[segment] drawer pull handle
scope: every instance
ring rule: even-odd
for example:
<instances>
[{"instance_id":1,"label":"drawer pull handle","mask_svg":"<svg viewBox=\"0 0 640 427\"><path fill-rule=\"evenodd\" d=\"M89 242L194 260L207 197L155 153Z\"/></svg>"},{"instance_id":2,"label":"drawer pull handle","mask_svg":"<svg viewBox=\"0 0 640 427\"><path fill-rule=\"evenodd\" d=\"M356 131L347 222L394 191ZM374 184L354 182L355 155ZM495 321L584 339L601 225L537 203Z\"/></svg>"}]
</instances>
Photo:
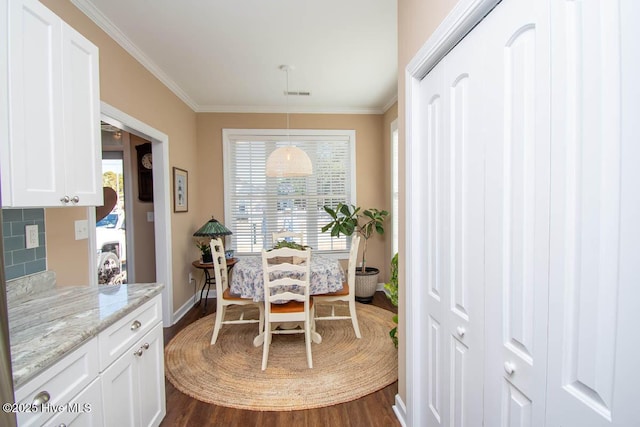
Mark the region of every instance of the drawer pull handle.
<instances>
[{"instance_id":1,"label":"drawer pull handle","mask_svg":"<svg viewBox=\"0 0 640 427\"><path fill-rule=\"evenodd\" d=\"M143 349L142 347L140 348L133 353L135 357L136 356L141 357L143 353Z\"/></svg>"},{"instance_id":2,"label":"drawer pull handle","mask_svg":"<svg viewBox=\"0 0 640 427\"><path fill-rule=\"evenodd\" d=\"M36 395L32 402L32 405L41 406L46 403L50 400L50 394L46 391L42 391Z\"/></svg>"},{"instance_id":3,"label":"drawer pull handle","mask_svg":"<svg viewBox=\"0 0 640 427\"><path fill-rule=\"evenodd\" d=\"M142 326L140 321L136 320L132 323L132 324L130 328L133 332L134 331L138 329Z\"/></svg>"}]
</instances>

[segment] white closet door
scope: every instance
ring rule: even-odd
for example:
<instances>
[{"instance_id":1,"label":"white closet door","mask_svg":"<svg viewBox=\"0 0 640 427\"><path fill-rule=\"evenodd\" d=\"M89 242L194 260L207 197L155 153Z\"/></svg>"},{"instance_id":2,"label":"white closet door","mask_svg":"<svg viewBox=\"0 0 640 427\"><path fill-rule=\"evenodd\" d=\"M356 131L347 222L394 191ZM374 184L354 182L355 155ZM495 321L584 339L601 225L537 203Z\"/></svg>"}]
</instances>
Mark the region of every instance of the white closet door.
<instances>
[{"instance_id":1,"label":"white closet door","mask_svg":"<svg viewBox=\"0 0 640 427\"><path fill-rule=\"evenodd\" d=\"M639 343L640 259L638 221L640 221L639 173L638 84L639 61L637 43L640 38L638 27L639 8L636 0L602 1L553 1L551 21L555 47L553 59L552 145L553 147L551 241L548 415L549 425L584 426L640 426L640 412L637 399L640 376L638 366Z\"/></svg>"},{"instance_id":2,"label":"white closet door","mask_svg":"<svg viewBox=\"0 0 640 427\"><path fill-rule=\"evenodd\" d=\"M422 164L427 172L425 186L424 198L419 201L423 210L427 233L423 264L426 275L424 284L427 288L426 308L422 322L427 339L427 367L424 380L427 384L427 425L439 426L444 425L448 406L448 400L445 380L446 376L445 367L449 352L445 344L443 320L444 318L442 272L442 233L444 229L442 222L445 217L438 211L445 199L442 193L442 171L443 165L442 154L444 142L444 96L443 71L444 67L441 62L432 70L420 84L418 100L419 122L415 125L419 130L418 138L423 146Z\"/></svg>"},{"instance_id":3,"label":"white closet door","mask_svg":"<svg viewBox=\"0 0 640 427\"><path fill-rule=\"evenodd\" d=\"M428 234L426 257L427 283L426 314L428 358L427 364L428 400L428 425L467 426L482 425L482 386L484 309L483 302L483 259L481 255L483 248L484 148L482 134L483 120L474 112L485 107L487 99L481 96L484 81L480 77L481 64L479 42L475 39L465 39L422 81L420 91L422 117L420 134L426 147L423 163L427 171L425 210Z\"/></svg>"},{"instance_id":4,"label":"white closet door","mask_svg":"<svg viewBox=\"0 0 640 427\"><path fill-rule=\"evenodd\" d=\"M547 345L550 171L549 120L550 85L548 12L546 2L511 0L501 2L482 23L489 27L488 43L485 54L494 76L491 86L494 98L501 100L487 124L490 134L487 145L486 248L486 307L485 426L544 426L545 408Z\"/></svg>"}]
</instances>

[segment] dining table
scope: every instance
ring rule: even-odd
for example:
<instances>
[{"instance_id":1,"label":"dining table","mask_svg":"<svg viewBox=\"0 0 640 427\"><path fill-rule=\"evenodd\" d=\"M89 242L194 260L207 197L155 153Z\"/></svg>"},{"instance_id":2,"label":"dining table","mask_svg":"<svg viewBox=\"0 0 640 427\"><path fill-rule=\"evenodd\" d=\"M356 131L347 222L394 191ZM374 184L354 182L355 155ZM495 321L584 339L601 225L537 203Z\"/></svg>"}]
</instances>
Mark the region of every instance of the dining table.
<instances>
[{"instance_id":1,"label":"dining table","mask_svg":"<svg viewBox=\"0 0 640 427\"><path fill-rule=\"evenodd\" d=\"M233 295L238 295L244 298L252 299L257 302L264 300L264 287L262 263L262 256L245 256L239 257L234 267L230 285L230 290ZM323 255L312 253L311 259L310 294L315 295L339 291L343 288L343 283L347 280L344 271L338 259Z\"/></svg>"},{"instance_id":2,"label":"dining table","mask_svg":"<svg viewBox=\"0 0 640 427\"><path fill-rule=\"evenodd\" d=\"M261 256L240 256L234 267L230 283L230 290L232 294L251 299L257 302L264 301L264 282ZM315 295L333 292L341 290L346 279L344 271L338 259L312 253L310 269L310 295ZM264 333L260 333L253 341L254 346L261 346L264 340ZM322 340L318 332L312 331L312 341L319 344Z\"/></svg>"}]
</instances>

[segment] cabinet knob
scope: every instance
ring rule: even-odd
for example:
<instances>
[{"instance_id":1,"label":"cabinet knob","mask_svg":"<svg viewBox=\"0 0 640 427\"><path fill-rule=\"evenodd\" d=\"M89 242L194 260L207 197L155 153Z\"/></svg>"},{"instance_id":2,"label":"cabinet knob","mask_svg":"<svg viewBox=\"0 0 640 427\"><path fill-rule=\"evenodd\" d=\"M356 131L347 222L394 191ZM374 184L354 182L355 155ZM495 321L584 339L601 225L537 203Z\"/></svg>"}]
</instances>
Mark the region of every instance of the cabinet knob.
<instances>
[{"instance_id":1,"label":"cabinet knob","mask_svg":"<svg viewBox=\"0 0 640 427\"><path fill-rule=\"evenodd\" d=\"M141 327L141 322L137 320L135 320L132 324L130 328L133 332Z\"/></svg>"},{"instance_id":2,"label":"cabinet knob","mask_svg":"<svg viewBox=\"0 0 640 427\"><path fill-rule=\"evenodd\" d=\"M71 200L72 202L77 204L79 201L79 196L75 195L77 196L74 196Z\"/></svg>"},{"instance_id":3,"label":"cabinet knob","mask_svg":"<svg viewBox=\"0 0 640 427\"><path fill-rule=\"evenodd\" d=\"M59 200L64 203L69 203L71 199L70 200L69 196L66 195Z\"/></svg>"},{"instance_id":4,"label":"cabinet knob","mask_svg":"<svg viewBox=\"0 0 640 427\"><path fill-rule=\"evenodd\" d=\"M150 346L149 343L144 343L142 347L146 350L148 350Z\"/></svg>"},{"instance_id":5,"label":"cabinet knob","mask_svg":"<svg viewBox=\"0 0 640 427\"><path fill-rule=\"evenodd\" d=\"M465 334L466 333L466 329L464 327L460 326L457 327L457 332L458 336L462 338Z\"/></svg>"},{"instance_id":6,"label":"cabinet knob","mask_svg":"<svg viewBox=\"0 0 640 427\"><path fill-rule=\"evenodd\" d=\"M142 346L141 348L140 348L133 353L135 355L133 356L138 356L138 357L142 356L143 352Z\"/></svg>"},{"instance_id":7,"label":"cabinet knob","mask_svg":"<svg viewBox=\"0 0 640 427\"><path fill-rule=\"evenodd\" d=\"M510 362L505 362L504 365L504 369L506 373L510 376L515 372L515 367L514 363Z\"/></svg>"},{"instance_id":8,"label":"cabinet knob","mask_svg":"<svg viewBox=\"0 0 640 427\"><path fill-rule=\"evenodd\" d=\"M50 400L50 394L46 391L40 391L34 398L32 402L32 406L33 405L41 406L46 403Z\"/></svg>"}]
</instances>

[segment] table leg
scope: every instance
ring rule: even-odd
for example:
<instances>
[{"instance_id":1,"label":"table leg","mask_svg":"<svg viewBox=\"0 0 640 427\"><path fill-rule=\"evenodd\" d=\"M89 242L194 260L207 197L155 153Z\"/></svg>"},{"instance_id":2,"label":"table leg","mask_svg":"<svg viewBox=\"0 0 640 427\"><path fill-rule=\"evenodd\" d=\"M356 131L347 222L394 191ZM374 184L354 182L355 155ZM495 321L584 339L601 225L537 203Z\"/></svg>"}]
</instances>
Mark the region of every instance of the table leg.
<instances>
[{"instance_id":1,"label":"table leg","mask_svg":"<svg viewBox=\"0 0 640 427\"><path fill-rule=\"evenodd\" d=\"M204 285L206 285L207 289L207 296L205 299L203 309L203 313L206 313L206 310L208 298L208 294L210 290L212 280L210 275L208 269L204 269L205 277L205 283L203 286L203 291L204 289ZM202 292L201 294L201 300L202 298Z\"/></svg>"}]
</instances>

